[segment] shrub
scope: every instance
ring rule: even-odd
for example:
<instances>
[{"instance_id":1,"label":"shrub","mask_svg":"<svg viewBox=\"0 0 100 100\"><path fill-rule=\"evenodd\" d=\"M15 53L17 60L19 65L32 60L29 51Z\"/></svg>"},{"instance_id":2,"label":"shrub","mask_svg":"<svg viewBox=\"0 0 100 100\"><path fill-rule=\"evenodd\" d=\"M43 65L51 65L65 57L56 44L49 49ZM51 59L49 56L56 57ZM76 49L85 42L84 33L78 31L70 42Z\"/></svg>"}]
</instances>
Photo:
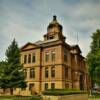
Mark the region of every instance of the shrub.
<instances>
[{"instance_id":1,"label":"shrub","mask_svg":"<svg viewBox=\"0 0 100 100\"><path fill-rule=\"evenodd\" d=\"M44 95L56 95L54 96L59 95L65 95L78 94L84 94L88 92L78 90L74 90L64 89L50 89L48 90L43 92Z\"/></svg>"}]
</instances>

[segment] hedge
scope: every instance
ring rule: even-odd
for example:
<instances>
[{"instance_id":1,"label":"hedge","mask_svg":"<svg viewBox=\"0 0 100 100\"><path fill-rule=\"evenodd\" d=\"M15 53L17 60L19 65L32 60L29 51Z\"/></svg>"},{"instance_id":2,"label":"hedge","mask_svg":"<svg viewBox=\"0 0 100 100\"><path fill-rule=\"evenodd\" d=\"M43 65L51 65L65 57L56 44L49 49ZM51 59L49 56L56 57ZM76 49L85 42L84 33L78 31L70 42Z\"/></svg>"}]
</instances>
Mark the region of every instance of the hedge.
<instances>
[{"instance_id":1,"label":"hedge","mask_svg":"<svg viewBox=\"0 0 100 100\"><path fill-rule=\"evenodd\" d=\"M61 95L66 95L79 94L86 94L87 92L86 91L74 90L62 89L50 89L48 90L43 92L44 95L56 95L54 96Z\"/></svg>"}]
</instances>

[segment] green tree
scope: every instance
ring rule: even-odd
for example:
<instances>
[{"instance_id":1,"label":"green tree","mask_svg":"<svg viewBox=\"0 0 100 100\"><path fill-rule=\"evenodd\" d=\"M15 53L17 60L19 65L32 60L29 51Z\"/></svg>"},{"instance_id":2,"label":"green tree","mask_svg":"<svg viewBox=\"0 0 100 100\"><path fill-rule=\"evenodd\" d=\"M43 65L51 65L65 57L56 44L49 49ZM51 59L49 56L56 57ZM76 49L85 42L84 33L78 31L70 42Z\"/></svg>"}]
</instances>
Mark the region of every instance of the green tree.
<instances>
[{"instance_id":1,"label":"green tree","mask_svg":"<svg viewBox=\"0 0 100 100\"><path fill-rule=\"evenodd\" d=\"M91 78L91 79L92 86L93 88L95 83L99 85L100 85L100 77L99 79L100 75L100 30L97 30L94 34L93 32L92 38L91 49L87 56L87 60L89 73Z\"/></svg>"},{"instance_id":2,"label":"green tree","mask_svg":"<svg viewBox=\"0 0 100 100\"><path fill-rule=\"evenodd\" d=\"M2 88L10 88L10 93L13 94L13 88L20 88L18 87L22 88L26 86L25 82L24 81L24 76L23 67L20 63L20 51L18 47L17 42L14 40L16 39L14 39L11 44L7 49L5 55L6 53L6 63L4 64L2 64L2 74L0 80L1 83L0 84Z\"/></svg>"},{"instance_id":3,"label":"green tree","mask_svg":"<svg viewBox=\"0 0 100 100\"><path fill-rule=\"evenodd\" d=\"M6 68L7 64L7 62L1 61L0 64L0 87L3 88L5 94L6 84L8 83L5 82L4 73L4 69Z\"/></svg>"}]
</instances>

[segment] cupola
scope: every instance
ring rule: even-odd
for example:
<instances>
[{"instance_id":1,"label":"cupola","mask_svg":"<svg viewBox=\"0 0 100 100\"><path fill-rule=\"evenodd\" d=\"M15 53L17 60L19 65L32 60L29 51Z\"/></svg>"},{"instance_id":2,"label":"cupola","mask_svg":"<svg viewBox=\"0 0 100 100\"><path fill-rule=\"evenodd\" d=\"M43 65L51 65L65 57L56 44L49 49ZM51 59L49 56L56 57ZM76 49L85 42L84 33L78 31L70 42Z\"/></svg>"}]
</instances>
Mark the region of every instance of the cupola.
<instances>
[{"instance_id":1,"label":"cupola","mask_svg":"<svg viewBox=\"0 0 100 100\"><path fill-rule=\"evenodd\" d=\"M62 33L63 28L61 24L59 24L58 20L57 22L57 18L54 14L53 19L49 24L47 27L47 34L44 35L44 40L48 40L55 39L62 40L60 39L65 40L65 38Z\"/></svg>"}]
</instances>

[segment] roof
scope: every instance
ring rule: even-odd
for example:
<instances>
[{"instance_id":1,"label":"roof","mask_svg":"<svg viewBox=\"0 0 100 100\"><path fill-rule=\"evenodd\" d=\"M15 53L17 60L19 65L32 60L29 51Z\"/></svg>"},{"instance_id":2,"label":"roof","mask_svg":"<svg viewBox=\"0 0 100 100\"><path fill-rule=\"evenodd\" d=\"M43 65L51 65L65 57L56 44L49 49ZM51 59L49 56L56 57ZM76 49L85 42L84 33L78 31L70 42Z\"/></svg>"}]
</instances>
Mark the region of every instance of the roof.
<instances>
[{"instance_id":1,"label":"roof","mask_svg":"<svg viewBox=\"0 0 100 100\"><path fill-rule=\"evenodd\" d=\"M41 46L46 47L44 46L49 46L48 42L49 43L53 43L52 42L58 41L58 39L52 39L52 40L40 41L42 40L37 41L34 43L29 42L25 44L25 45L20 48L20 50L22 50L28 46L29 45L31 45L35 47L36 48Z\"/></svg>"},{"instance_id":2,"label":"roof","mask_svg":"<svg viewBox=\"0 0 100 100\"><path fill-rule=\"evenodd\" d=\"M37 45L41 45L47 43L53 42L59 40L57 39L50 39L52 40L40 41L40 40L34 43Z\"/></svg>"},{"instance_id":3,"label":"roof","mask_svg":"<svg viewBox=\"0 0 100 100\"><path fill-rule=\"evenodd\" d=\"M77 49L81 54L81 50L79 46L79 45L71 45L71 47L70 45L71 49Z\"/></svg>"},{"instance_id":4,"label":"roof","mask_svg":"<svg viewBox=\"0 0 100 100\"><path fill-rule=\"evenodd\" d=\"M27 43L20 48L20 50L21 50L28 46L28 45L39 46L34 43L29 42Z\"/></svg>"}]
</instances>

